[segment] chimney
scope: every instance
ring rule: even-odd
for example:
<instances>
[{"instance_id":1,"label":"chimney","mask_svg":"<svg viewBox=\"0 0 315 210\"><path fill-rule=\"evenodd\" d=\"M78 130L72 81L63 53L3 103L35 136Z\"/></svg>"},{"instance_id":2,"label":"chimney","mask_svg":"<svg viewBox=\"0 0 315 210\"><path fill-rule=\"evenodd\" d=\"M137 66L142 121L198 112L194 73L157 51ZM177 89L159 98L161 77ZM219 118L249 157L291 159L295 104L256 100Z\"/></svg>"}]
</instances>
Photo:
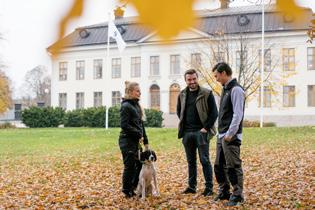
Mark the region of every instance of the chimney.
<instances>
[{"instance_id":1,"label":"chimney","mask_svg":"<svg viewBox=\"0 0 315 210\"><path fill-rule=\"evenodd\" d=\"M114 11L115 19L118 19L123 18L124 14L124 9L123 11L122 7L117 6L115 10Z\"/></svg>"},{"instance_id":2,"label":"chimney","mask_svg":"<svg viewBox=\"0 0 315 210\"><path fill-rule=\"evenodd\" d=\"M227 9L229 7L230 1L231 0L220 0L220 4L221 4L220 8L223 9Z\"/></svg>"}]
</instances>

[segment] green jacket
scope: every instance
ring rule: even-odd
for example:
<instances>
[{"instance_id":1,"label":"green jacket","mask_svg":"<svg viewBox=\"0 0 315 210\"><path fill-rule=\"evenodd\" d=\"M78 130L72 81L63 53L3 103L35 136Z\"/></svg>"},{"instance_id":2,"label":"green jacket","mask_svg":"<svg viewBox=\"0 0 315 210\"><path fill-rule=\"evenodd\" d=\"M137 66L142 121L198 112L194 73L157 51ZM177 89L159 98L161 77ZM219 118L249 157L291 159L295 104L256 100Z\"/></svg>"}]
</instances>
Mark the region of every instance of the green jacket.
<instances>
[{"instance_id":1,"label":"green jacket","mask_svg":"<svg viewBox=\"0 0 315 210\"><path fill-rule=\"evenodd\" d=\"M208 118L209 109L208 100L209 95L213 93L209 90L205 88L199 86L198 95L196 101L196 106L199 117L204 127L206 127L205 124ZM185 88L185 89L181 91L178 97L177 112L177 116L179 117L178 134L178 138L182 138L184 134L184 117L186 101L187 91L188 87ZM208 132L211 139L214 135L216 135L216 130L214 126L212 126Z\"/></svg>"}]
</instances>

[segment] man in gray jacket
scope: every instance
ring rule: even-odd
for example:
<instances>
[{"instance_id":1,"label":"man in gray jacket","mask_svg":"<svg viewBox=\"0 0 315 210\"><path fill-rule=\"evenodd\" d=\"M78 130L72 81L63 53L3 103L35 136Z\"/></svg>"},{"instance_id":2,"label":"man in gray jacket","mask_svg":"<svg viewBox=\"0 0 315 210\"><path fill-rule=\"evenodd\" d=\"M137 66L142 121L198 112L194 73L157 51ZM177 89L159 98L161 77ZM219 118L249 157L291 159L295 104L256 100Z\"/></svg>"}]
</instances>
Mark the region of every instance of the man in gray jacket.
<instances>
[{"instance_id":1,"label":"man in gray jacket","mask_svg":"<svg viewBox=\"0 0 315 210\"><path fill-rule=\"evenodd\" d=\"M244 201L243 190L243 178L242 161L240 158L240 147L242 139L242 123L244 115L245 94L243 89L232 76L232 71L230 67L227 63L222 62L215 65L213 69L214 75L217 81L221 83L223 87L221 96L218 121L218 130L219 132L217 142L216 161L215 159L214 169L216 178L219 185L219 192L215 200L230 200L224 205L229 206L235 206ZM233 188L232 195L230 193L230 182Z\"/></svg>"},{"instance_id":2,"label":"man in gray jacket","mask_svg":"<svg viewBox=\"0 0 315 210\"><path fill-rule=\"evenodd\" d=\"M209 145L210 135L214 135L215 130L213 130L213 126L218 116L217 109L213 94L210 90L199 86L197 81L198 77L196 70L190 69L185 72L184 76L187 87L183 90L181 92L178 97L177 108L177 114L180 120L178 134L178 138L183 138L182 142L184 146L188 165L188 176L189 174L188 186L183 194L196 193L197 181L197 165L196 161L197 151L198 149L199 158L202 165L205 182L205 188L202 194L205 196L209 196L213 194L213 189L212 168L209 155Z\"/></svg>"}]
</instances>

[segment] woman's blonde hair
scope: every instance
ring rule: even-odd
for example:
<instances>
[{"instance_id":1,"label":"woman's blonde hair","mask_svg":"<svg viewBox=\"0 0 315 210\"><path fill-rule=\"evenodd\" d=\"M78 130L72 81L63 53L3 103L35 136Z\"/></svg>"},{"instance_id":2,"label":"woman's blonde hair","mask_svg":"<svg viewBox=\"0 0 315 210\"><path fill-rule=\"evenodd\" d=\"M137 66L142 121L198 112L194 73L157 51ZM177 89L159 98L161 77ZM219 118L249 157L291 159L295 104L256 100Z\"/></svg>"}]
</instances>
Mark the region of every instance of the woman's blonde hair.
<instances>
[{"instance_id":1,"label":"woman's blonde hair","mask_svg":"<svg viewBox=\"0 0 315 210\"><path fill-rule=\"evenodd\" d=\"M130 95L131 92L138 86L140 85L136 82L133 82L125 81L125 94L124 98L127 99L132 99Z\"/></svg>"},{"instance_id":2,"label":"woman's blonde hair","mask_svg":"<svg viewBox=\"0 0 315 210\"><path fill-rule=\"evenodd\" d=\"M131 92L137 87L139 87L139 83L135 82L133 82L125 81L125 94L124 99L132 99L130 95ZM146 119L145 113L143 108L139 103L139 105L141 109L141 117L144 122Z\"/></svg>"}]
</instances>

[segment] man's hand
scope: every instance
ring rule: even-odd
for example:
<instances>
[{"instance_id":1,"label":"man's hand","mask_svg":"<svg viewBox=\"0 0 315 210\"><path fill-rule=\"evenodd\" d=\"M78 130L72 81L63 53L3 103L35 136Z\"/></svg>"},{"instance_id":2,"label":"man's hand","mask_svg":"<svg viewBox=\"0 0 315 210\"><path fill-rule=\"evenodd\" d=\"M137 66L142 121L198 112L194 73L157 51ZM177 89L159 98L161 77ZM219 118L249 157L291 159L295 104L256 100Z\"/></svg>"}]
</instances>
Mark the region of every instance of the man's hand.
<instances>
[{"instance_id":1,"label":"man's hand","mask_svg":"<svg viewBox=\"0 0 315 210\"><path fill-rule=\"evenodd\" d=\"M225 134L224 139L226 142L230 142L232 140L232 136L228 136L226 135Z\"/></svg>"},{"instance_id":2,"label":"man's hand","mask_svg":"<svg viewBox=\"0 0 315 210\"><path fill-rule=\"evenodd\" d=\"M202 133L207 133L208 131L204 128L203 128L199 131Z\"/></svg>"}]
</instances>

